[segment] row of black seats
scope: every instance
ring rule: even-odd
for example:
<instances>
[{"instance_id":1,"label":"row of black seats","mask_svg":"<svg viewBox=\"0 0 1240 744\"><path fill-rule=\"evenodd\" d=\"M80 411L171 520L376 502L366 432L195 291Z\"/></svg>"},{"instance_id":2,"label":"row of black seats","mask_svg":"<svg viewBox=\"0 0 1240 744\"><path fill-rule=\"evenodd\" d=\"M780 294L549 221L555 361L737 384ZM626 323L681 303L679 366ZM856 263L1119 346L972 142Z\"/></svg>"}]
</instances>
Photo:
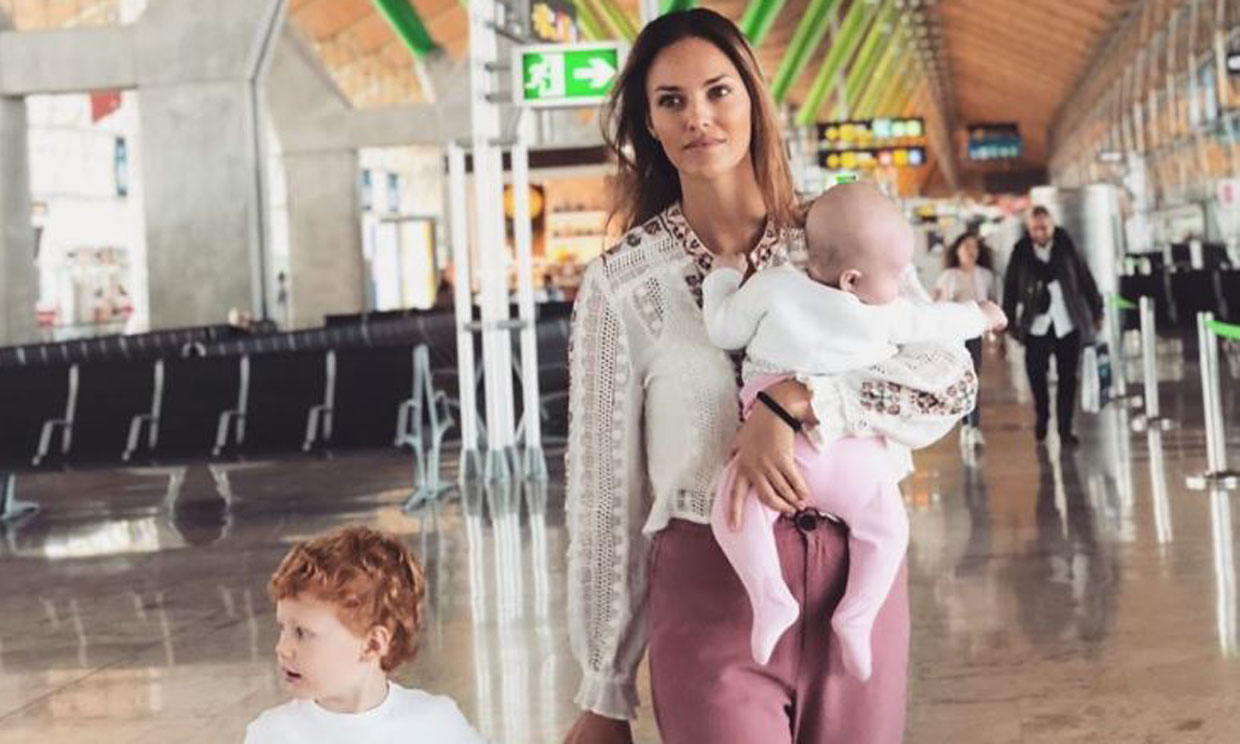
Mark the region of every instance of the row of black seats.
<instances>
[{"instance_id":1,"label":"row of black seats","mask_svg":"<svg viewBox=\"0 0 1240 744\"><path fill-rule=\"evenodd\" d=\"M117 334L76 340L40 343L0 348L0 368L7 367L65 365L95 360L116 359L148 360L159 357L192 355L203 346L237 338L259 338L275 333L275 325L264 321L244 330L227 324L162 330L142 334L124 335Z\"/></svg>"},{"instance_id":2,"label":"row of black seats","mask_svg":"<svg viewBox=\"0 0 1240 744\"><path fill-rule=\"evenodd\" d=\"M1222 268L1210 270L1178 270L1169 272L1120 276L1119 295L1135 303L1141 297L1151 297L1154 302L1157 326L1161 329L1186 331L1194 329L1198 312L1213 312L1218 319L1240 324L1240 268ZM1132 329L1140 326L1137 313L1124 313L1124 329Z\"/></svg>"},{"instance_id":3,"label":"row of black seats","mask_svg":"<svg viewBox=\"0 0 1240 744\"><path fill-rule=\"evenodd\" d=\"M39 464L80 464L177 460L212 456L222 440L229 444L225 452L252 455L296 451L312 444L329 448L382 447L394 444L399 407L414 394L414 349L425 344L434 386L452 398L458 397L455 327L449 315L412 322L374 324L365 335L355 328L314 337L312 348L293 348L307 339L307 333L278 334L263 340L263 348L248 348L254 338L209 346L207 356L183 357L177 354L155 359L93 359L72 364L0 367L0 463L26 469L44 448L49 454ZM553 433L565 428L569 323L561 318L537 325L543 411ZM311 412L330 403L330 417L318 416L318 437L310 437ZM514 382L519 387L519 358L514 354ZM478 385L479 408L485 410L484 390ZM248 346L229 354L232 343Z\"/></svg>"}]
</instances>

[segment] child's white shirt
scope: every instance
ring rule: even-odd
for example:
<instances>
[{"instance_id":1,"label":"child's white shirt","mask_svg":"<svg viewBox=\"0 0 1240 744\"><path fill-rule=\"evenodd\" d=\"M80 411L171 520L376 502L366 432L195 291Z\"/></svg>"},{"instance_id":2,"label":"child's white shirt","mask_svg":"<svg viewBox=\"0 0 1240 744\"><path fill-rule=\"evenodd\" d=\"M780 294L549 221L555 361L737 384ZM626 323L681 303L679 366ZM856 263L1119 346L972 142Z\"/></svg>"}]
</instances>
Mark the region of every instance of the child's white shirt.
<instances>
[{"instance_id":1,"label":"child's white shirt","mask_svg":"<svg viewBox=\"0 0 1240 744\"><path fill-rule=\"evenodd\" d=\"M247 726L244 744L382 744L404 742L420 744L484 744L484 740L471 727L452 699L415 689L408 689L389 681L389 692L383 703L371 710L354 714L335 713L324 709L312 700L293 700L264 712Z\"/></svg>"},{"instance_id":2,"label":"child's white shirt","mask_svg":"<svg viewBox=\"0 0 1240 744\"><path fill-rule=\"evenodd\" d=\"M867 305L850 293L818 283L796 268L786 265L760 271L742 286L743 274L732 268L715 269L703 282L703 313L708 336L714 345L727 350L747 349L747 370L817 375L832 374L868 367L897 355L899 345L920 342L961 341L981 335L987 322L977 303L917 303L903 296L885 305Z\"/></svg>"}]
</instances>

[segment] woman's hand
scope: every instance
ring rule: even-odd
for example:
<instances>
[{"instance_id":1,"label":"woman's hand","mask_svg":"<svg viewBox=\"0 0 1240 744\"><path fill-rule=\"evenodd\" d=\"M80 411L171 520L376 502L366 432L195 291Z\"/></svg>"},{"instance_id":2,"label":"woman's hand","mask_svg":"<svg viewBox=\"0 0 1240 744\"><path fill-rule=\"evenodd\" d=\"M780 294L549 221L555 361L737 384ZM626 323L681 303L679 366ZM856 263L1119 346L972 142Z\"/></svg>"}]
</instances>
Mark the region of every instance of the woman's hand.
<instances>
[{"instance_id":1,"label":"woman's hand","mask_svg":"<svg viewBox=\"0 0 1240 744\"><path fill-rule=\"evenodd\" d=\"M808 506L809 491L794 458L795 431L760 401L753 408L748 418L742 425L734 441L733 451L736 457L736 475L730 496L729 521L733 529L739 529L741 525L743 500L752 488L763 504L782 513L791 514ZM809 391L800 383L789 380L772 386L765 392L795 417L803 421L812 418L809 413L810 403Z\"/></svg>"},{"instance_id":2,"label":"woman's hand","mask_svg":"<svg viewBox=\"0 0 1240 744\"><path fill-rule=\"evenodd\" d=\"M566 736L563 744L632 744L633 740L629 722L605 717L589 711L581 713Z\"/></svg>"}]
</instances>

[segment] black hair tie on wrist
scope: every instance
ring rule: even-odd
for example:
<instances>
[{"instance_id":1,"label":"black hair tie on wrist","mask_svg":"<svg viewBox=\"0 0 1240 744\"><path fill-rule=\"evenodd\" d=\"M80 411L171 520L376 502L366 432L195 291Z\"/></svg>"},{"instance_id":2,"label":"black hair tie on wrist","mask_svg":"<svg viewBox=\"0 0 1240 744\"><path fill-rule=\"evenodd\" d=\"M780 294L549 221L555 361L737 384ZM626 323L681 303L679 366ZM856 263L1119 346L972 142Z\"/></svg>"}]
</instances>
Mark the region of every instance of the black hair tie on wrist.
<instances>
[{"instance_id":1,"label":"black hair tie on wrist","mask_svg":"<svg viewBox=\"0 0 1240 744\"><path fill-rule=\"evenodd\" d=\"M803 428L803 423L792 415L763 390L757 394L757 398L796 432L801 432Z\"/></svg>"}]
</instances>

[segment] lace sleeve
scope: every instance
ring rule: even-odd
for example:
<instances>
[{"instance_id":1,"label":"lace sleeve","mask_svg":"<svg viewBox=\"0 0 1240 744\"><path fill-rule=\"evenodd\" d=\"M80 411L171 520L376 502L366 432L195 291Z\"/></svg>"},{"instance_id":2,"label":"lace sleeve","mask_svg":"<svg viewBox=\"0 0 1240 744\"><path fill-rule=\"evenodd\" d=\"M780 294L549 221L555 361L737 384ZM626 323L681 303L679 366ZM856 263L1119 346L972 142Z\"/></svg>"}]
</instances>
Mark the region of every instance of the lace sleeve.
<instances>
[{"instance_id":1,"label":"lace sleeve","mask_svg":"<svg viewBox=\"0 0 1240 744\"><path fill-rule=\"evenodd\" d=\"M913 449L927 446L948 433L961 418L974 408L978 383L968 353L962 344L923 344L904 345L897 356L863 370L827 376L797 376L811 390L813 413L820 423L810 435L820 443L847 436L883 436Z\"/></svg>"},{"instance_id":2,"label":"lace sleeve","mask_svg":"<svg viewBox=\"0 0 1240 744\"><path fill-rule=\"evenodd\" d=\"M571 648L584 673L576 699L578 706L617 720L632 718L638 703L635 682L636 669L646 646L646 565L648 545L640 530L650 508L650 491L646 478L641 434L643 393L640 373L634 366L632 345L608 284L605 265L600 258L589 266L574 308L571 353L569 441L567 451L568 607Z\"/></svg>"},{"instance_id":3,"label":"lace sleeve","mask_svg":"<svg viewBox=\"0 0 1240 744\"><path fill-rule=\"evenodd\" d=\"M896 356L866 369L827 376L798 375L798 379L810 389L813 412L819 423L809 434L818 444L847 436L884 436L893 441L914 449L927 446L948 433L976 404L977 378L968 352L961 343L916 343L902 346ZM912 272L906 272L901 289L903 296L915 304L929 302L929 297Z\"/></svg>"}]
</instances>

